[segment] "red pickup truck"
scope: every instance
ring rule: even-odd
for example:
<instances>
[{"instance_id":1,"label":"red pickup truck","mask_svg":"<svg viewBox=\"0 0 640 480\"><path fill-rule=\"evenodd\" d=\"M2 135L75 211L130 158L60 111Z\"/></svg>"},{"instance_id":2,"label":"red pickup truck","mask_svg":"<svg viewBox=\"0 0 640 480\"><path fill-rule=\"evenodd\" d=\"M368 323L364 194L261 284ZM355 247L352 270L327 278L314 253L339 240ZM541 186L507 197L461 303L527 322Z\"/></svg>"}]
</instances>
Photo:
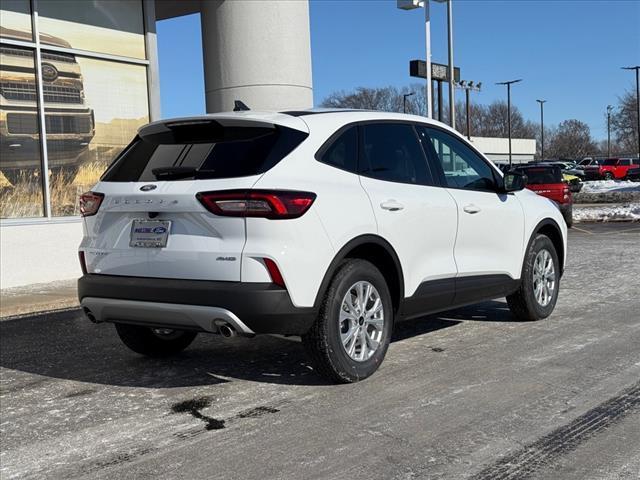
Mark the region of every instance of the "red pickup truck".
<instances>
[{"instance_id":1,"label":"red pickup truck","mask_svg":"<svg viewBox=\"0 0 640 480\"><path fill-rule=\"evenodd\" d=\"M619 179L624 179L627 175L628 170L640 167L640 159L620 158L608 158L598 165L590 166L585 167L585 174L587 179L604 179L608 180Z\"/></svg>"}]
</instances>

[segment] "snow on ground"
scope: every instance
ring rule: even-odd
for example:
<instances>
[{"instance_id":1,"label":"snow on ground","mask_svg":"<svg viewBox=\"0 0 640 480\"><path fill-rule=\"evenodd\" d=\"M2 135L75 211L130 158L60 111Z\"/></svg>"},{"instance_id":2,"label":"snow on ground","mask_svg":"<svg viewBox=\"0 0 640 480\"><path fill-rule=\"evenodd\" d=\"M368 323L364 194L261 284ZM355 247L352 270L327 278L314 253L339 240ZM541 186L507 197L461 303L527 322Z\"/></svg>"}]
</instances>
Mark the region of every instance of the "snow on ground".
<instances>
[{"instance_id":1,"label":"snow on ground","mask_svg":"<svg viewBox=\"0 0 640 480\"><path fill-rule=\"evenodd\" d=\"M599 180L597 181L587 181L583 182L583 187L580 193L592 193L621 192L640 192L640 182L636 182L616 180Z\"/></svg>"},{"instance_id":2,"label":"snow on ground","mask_svg":"<svg viewBox=\"0 0 640 480\"><path fill-rule=\"evenodd\" d=\"M573 212L573 218L575 222L612 221L620 220L635 221L640 221L640 203L629 203L631 204L606 206L584 207L578 205L574 205Z\"/></svg>"}]
</instances>

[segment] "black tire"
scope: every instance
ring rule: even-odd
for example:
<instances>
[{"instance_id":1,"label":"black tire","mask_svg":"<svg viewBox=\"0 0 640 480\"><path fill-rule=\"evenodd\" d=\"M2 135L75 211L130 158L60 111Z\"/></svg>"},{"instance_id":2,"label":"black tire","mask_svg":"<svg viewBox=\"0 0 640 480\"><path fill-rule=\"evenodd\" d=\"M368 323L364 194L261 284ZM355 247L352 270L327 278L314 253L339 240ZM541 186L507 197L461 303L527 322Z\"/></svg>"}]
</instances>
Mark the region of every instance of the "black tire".
<instances>
[{"instance_id":1,"label":"black tire","mask_svg":"<svg viewBox=\"0 0 640 480\"><path fill-rule=\"evenodd\" d=\"M148 327L116 323L115 325L117 333L124 344L133 351L140 354L151 357L167 357L179 353L190 345L196 337L198 332L174 330L166 334L153 332L155 331Z\"/></svg>"},{"instance_id":2,"label":"black tire","mask_svg":"<svg viewBox=\"0 0 640 480\"><path fill-rule=\"evenodd\" d=\"M563 212L563 217L568 228L572 228L573 224L572 208L567 210Z\"/></svg>"},{"instance_id":3,"label":"black tire","mask_svg":"<svg viewBox=\"0 0 640 480\"><path fill-rule=\"evenodd\" d=\"M378 369L384 358L392 336L394 310L388 286L381 272L370 262L359 259L350 259L342 263L332 280L324 296L317 319L311 328L302 338L304 345L315 371L326 379L336 383L352 383L367 378ZM382 311L384 318L379 344L368 360L354 360L347 353L341 339L341 326L339 318L343 300L351 289L357 282L368 282L376 289L382 304ZM359 325L363 325L361 316ZM354 346L356 341L354 333Z\"/></svg>"},{"instance_id":4,"label":"black tire","mask_svg":"<svg viewBox=\"0 0 640 480\"><path fill-rule=\"evenodd\" d=\"M614 179L614 175L610 172L605 172L604 175L604 179L607 180L612 180Z\"/></svg>"},{"instance_id":5,"label":"black tire","mask_svg":"<svg viewBox=\"0 0 640 480\"><path fill-rule=\"evenodd\" d=\"M508 305L512 313L518 320L525 321L533 321L543 319L549 316L553 311L557 301L560 284L560 266L556 250L552 242L547 236L539 234L535 238L531 243L525 257L524 263L521 276L521 283L519 289L512 294L506 297ZM536 298L534 292L534 263L538 254L543 250L547 250L550 255L553 262L554 270L554 288L548 305L541 305Z\"/></svg>"}]
</instances>

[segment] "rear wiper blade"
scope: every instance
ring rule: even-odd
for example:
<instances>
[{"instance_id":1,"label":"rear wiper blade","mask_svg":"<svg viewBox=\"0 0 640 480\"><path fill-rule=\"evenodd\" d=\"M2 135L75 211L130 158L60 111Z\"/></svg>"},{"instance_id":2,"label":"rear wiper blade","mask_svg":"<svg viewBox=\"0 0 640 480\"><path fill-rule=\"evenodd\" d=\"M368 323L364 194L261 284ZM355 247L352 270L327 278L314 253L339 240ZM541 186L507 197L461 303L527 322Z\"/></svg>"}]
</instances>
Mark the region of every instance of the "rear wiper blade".
<instances>
[{"instance_id":1,"label":"rear wiper blade","mask_svg":"<svg viewBox=\"0 0 640 480\"><path fill-rule=\"evenodd\" d=\"M192 177L197 173L197 168L192 167L173 166L175 167L168 167L156 168L152 169L152 174L159 180L165 180L185 178Z\"/></svg>"}]
</instances>

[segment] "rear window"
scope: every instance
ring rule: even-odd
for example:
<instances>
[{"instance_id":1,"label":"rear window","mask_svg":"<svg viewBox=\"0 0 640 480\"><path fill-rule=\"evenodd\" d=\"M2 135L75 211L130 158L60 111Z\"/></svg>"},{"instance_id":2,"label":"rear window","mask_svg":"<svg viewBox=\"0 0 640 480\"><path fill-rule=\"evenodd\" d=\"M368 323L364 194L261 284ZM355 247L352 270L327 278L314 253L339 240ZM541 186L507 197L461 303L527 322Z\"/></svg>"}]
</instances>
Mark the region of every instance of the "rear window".
<instances>
[{"instance_id":1,"label":"rear window","mask_svg":"<svg viewBox=\"0 0 640 480\"><path fill-rule=\"evenodd\" d=\"M166 180L186 180L231 178L262 174L274 166L287 155L307 137L306 133L276 125L274 128L252 128L234 127L222 133L218 130L219 141L213 141L210 133L166 136L149 138L137 136L106 171L101 180L109 182L150 182Z\"/></svg>"},{"instance_id":2,"label":"rear window","mask_svg":"<svg viewBox=\"0 0 640 480\"><path fill-rule=\"evenodd\" d=\"M519 169L519 171L527 176L527 184L533 185L542 184L548 184L559 183L563 182L561 170L558 167L552 168L539 167L541 168L535 168Z\"/></svg>"}]
</instances>

